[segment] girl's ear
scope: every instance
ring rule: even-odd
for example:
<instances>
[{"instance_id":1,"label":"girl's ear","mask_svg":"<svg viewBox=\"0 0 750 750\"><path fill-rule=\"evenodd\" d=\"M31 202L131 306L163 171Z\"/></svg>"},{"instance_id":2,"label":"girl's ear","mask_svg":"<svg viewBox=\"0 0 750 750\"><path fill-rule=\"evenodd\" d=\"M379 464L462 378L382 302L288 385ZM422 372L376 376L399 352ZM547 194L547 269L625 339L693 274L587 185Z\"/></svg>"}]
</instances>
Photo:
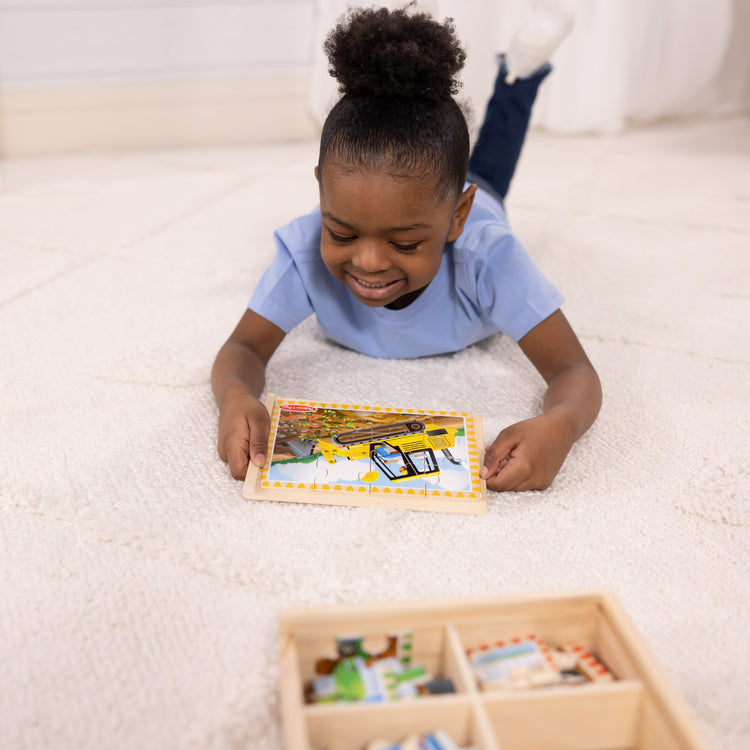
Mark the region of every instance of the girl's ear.
<instances>
[{"instance_id":1,"label":"girl's ear","mask_svg":"<svg viewBox=\"0 0 750 750\"><path fill-rule=\"evenodd\" d=\"M453 241L459 237L463 231L464 226L469 215L477 189L477 184L472 184L464 191L460 197L454 212L446 241Z\"/></svg>"}]
</instances>

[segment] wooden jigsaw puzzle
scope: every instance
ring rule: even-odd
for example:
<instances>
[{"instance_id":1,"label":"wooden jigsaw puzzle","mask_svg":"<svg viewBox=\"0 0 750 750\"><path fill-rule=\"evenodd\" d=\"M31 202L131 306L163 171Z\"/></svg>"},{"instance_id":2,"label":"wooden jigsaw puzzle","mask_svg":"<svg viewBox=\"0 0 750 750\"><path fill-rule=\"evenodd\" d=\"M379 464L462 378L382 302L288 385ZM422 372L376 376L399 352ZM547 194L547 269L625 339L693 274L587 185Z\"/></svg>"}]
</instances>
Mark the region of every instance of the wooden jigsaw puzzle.
<instances>
[{"instance_id":1,"label":"wooden jigsaw puzzle","mask_svg":"<svg viewBox=\"0 0 750 750\"><path fill-rule=\"evenodd\" d=\"M481 420L479 416L459 412L405 409L354 404L341 404L277 398L270 394L265 403L272 417L266 464L262 469L252 466L248 469L243 491L244 498L343 505L369 505L441 512L486 513L486 485L479 477L481 454L483 450Z\"/></svg>"}]
</instances>

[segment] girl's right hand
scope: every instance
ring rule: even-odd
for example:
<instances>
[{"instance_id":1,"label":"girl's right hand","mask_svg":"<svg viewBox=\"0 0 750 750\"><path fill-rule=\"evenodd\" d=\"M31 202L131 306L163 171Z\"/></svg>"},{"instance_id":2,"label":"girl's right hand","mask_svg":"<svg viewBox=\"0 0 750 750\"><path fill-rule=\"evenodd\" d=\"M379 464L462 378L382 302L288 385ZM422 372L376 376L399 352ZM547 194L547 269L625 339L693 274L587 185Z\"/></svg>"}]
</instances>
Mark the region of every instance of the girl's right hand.
<instances>
[{"instance_id":1,"label":"girl's right hand","mask_svg":"<svg viewBox=\"0 0 750 750\"><path fill-rule=\"evenodd\" d=\"M259 467L265 465L268 439L270 428L270 416L265 406L248 392L227 397L220 409L218 425L218 452L221 459L228 463L231 476L236 479L244 479L250 462Z\"/></svg>"}]
</instances>

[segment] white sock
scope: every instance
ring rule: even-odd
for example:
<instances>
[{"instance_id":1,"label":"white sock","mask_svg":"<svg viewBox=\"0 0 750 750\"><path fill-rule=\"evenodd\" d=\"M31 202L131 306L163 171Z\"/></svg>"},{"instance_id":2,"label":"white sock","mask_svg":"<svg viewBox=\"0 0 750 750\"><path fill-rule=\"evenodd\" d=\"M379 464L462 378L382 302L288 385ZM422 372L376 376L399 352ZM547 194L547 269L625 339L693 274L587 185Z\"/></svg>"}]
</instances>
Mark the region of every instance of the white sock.
<instances>
[{"instance_id":1,"label":"white sock","mask_svg":"<svg viewBox=\"0 0 750 750\"><path fill-rule=\"evenodd\" d=\"M575 13L573 3L568 0L537 0L531 15L514 36L505 57L508 74L506 81L511 84L516 78L524 78L534 73L546 62L572 29Z\"/></svg>"}]
</instances>

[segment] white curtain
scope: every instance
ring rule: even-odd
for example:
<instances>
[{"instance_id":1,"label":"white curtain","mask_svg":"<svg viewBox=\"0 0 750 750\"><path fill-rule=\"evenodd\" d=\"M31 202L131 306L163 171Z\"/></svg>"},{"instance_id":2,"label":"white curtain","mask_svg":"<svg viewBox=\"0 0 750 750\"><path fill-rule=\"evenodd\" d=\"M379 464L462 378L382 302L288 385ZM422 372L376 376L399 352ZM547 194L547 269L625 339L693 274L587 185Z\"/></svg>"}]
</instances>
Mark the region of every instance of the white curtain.
<instances>
[{"instance_id":1,"label":"white curtain","mask_svg":"<svg viewBox=\"0 0 750 750\"><path fill-rule=\"evenodd\" d=\"M667 117L720 114L750 109L750 55L747 47L750 36L750 0L575 0L576 22L571 33L552 58L555 70L541 88L531 124L557 132L612 132L636 123ZM462 76L464 97L475 114L473 126L477 128L495 76L495 53L504 49L532 4L527 0L425 0L419 4L439 18L454 17L459 35L467 48L468 60ZM320 123L337 98L336 85L327 72L327 63L321 49L324 37L343 11L352 5L402 7L403 1L365 2L349 0L318 0L316 20L316 56L313 64L310 106Z\"/></svg>"}]
</instances>

